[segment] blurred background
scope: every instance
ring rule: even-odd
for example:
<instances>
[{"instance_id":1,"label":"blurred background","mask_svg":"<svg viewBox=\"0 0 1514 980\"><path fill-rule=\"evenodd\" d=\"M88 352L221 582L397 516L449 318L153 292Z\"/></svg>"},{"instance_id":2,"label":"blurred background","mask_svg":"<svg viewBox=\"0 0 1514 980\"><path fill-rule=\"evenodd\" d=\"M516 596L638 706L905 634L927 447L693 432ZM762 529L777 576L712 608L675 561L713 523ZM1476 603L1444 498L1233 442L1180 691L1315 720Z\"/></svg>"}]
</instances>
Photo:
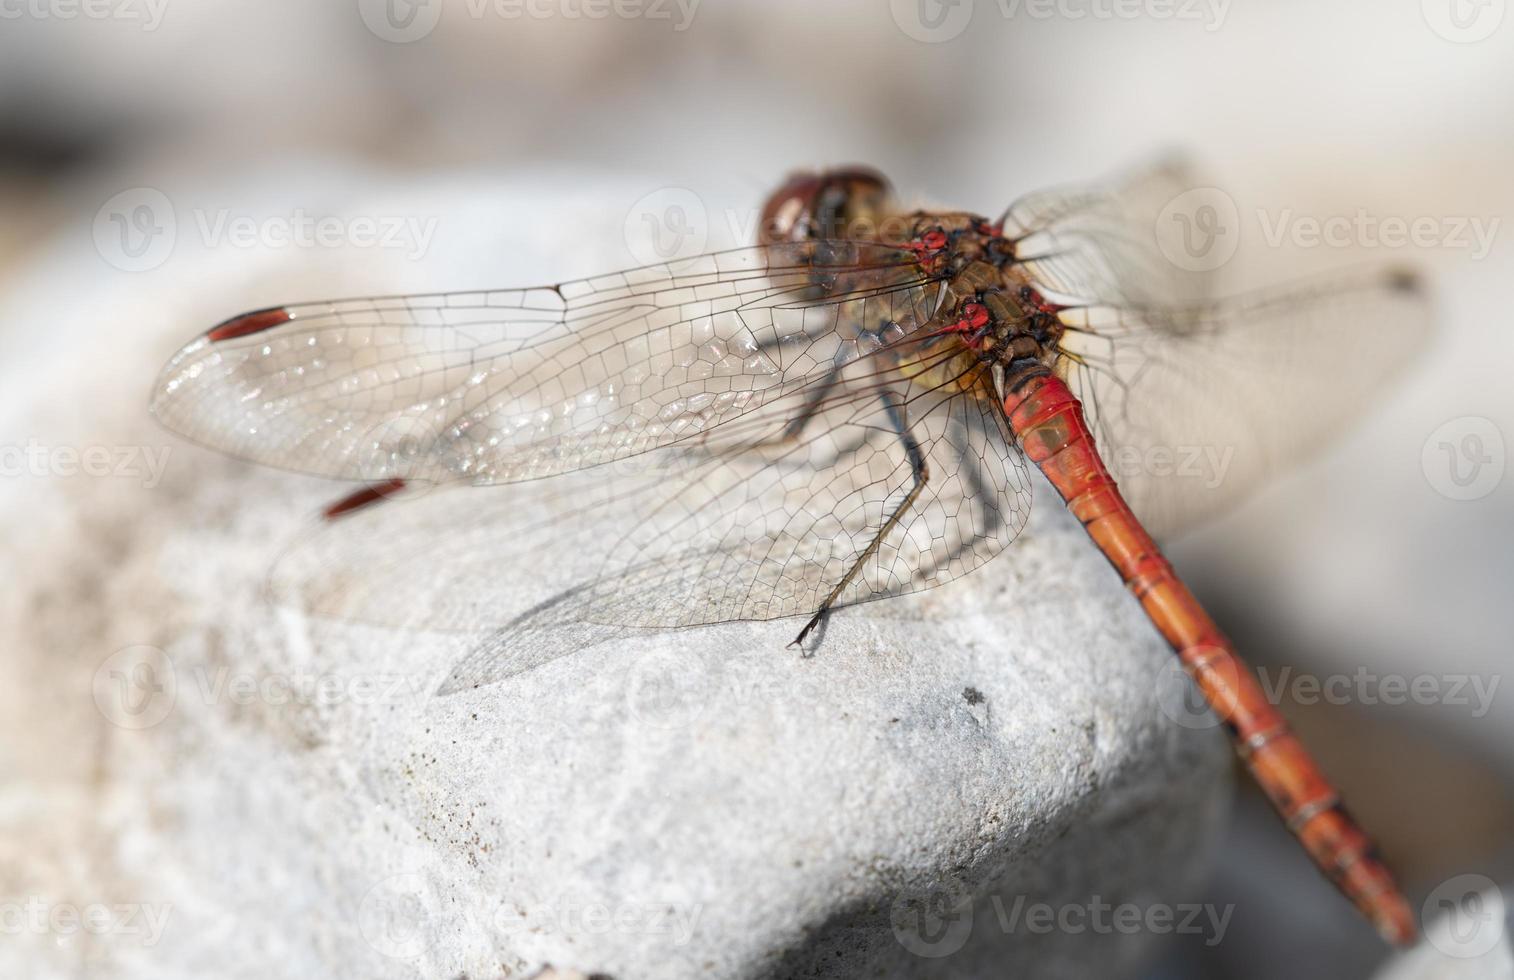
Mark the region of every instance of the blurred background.
<instances>
[{"instance_id":1,"label":"blurred background","mask_svg":"<svg viewBox=\"0 0 1514 980\"><path fill-rule=\"evenodd\" d=\"M236 310L335 293L456 289L553 281L749 240L761 197L791 169L865 161L889 174L905 200L997 213L1020 192L1098 177L1176 149L1196 159L1219 193L1226 247L1216 273L1237 288L1370 260L1416 265L1429 275L1437 312L1410 373L1382 392L1365 426L1224 518L1173 543L1174 559L1257 666L1420 903L1458 874L1514 882L1514 692L1501 686L1514 632L1514 480L1503 472L1514 421L1511 241L1503 220L1514 206L1514 23L1501 0L1193 0L750 0L486 2L482 0L32 0L0 4L0 370L0 414L13 522L45 493L35 458L15 451L38 432L73 433L98 422L99 404L144 404L148 379L183 338ZM1224 944L1177 936L1160 948L1152 978L1369 977L1385 956L1244 783L1208 899L1266 911L1238 918ZM1298 677L1351 679L1323 696ZM46 542L47 520L27 530Z\"/></svg>"}]
</instances>

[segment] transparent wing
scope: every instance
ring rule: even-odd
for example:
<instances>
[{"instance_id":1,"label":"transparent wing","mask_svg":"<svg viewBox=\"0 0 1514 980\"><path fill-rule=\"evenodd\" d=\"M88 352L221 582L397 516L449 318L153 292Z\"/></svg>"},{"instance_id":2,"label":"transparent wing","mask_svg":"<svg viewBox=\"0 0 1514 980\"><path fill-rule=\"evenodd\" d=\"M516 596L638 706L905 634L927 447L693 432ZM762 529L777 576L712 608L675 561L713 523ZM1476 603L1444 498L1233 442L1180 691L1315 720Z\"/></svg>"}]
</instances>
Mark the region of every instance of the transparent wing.
<instances>
[{"instance_id":1,"label":"transparent wing","mask_svg":"<svg viewBox=\"0 0 1514 980\"><path fill-rule=\"evenodd\" d=\"M1175 160L1148 167L1104 186L1077 187L1034 194L1014 203L1003 218L1004 234L1017 240L1018 274L1052 298L1075 306L1059 315L1071 329L1062 342L1059 369L1082 402L1105 459L1137 513L1153 534L1171 534L1193 525L1235 503L1277 471L1307 458L1355 420L1364 406L1422 346L1432 326L1427 301L1411 277L1399 271L1354 272L1232 298L1216 299L1212 273L1175 265L1160 248L1159 223L1171 204L1203 183Z\"/></svg>"},{"instance_id":2,"label":"transparent wing","mask_svg":"<svg viewBox=\"0 0 1514 980\"><path fill-rule=\"evenodd\" d=\"M260 463L342 479L506 483L607 463L691 437L806 383L810 375L857 356L858 335L892 321L908 325L928 320L940 292L906 251L870 243L806 242L741 249L540 289L387 297L288 306L233 318L179 351L158 379L152 408L161 420L190 439Z\"/></svg>"},{"instance_id":3,"label":"transparent wing","mask_svg":"<svg viewBox=\"0 0 1514 980\"><path fill-rule=\"evenodd\" d=\"M838 606L927 589L964 575L1002 550L1024 525L1030 505L1023 459L1011 443L985 378L925 386L900 372L885 352L852 362L804 393L777 399L694 440L654 450L628 463L531 484L480 491L431 493L410 506L366 511L291 554L275 573L276 592L322 614L361 620L471 629L498 624L504 628L457 669L454 687L488 682L623 631L812 614L840 587ZM502 604L499 568L529 568L523 590L509 589L510 605Z\"/></svg>"},{"instance_id":4,"label":"transparent wing","mask_svg":"<svg viewBox=\"0 0 1514 980\"><path fill-rule=\"evenodd\" d=\"M891 380L871 399L850 397L821 411L804 434L762 452L754 443L722 452L690 472L654 506L644 510L609 551L605 572L567 604L576 619L645 627L683 626L739 619L762 620L814 613L839 585L838 606L933 587L976 567L1007 544L1023 523L1029 507L1019 455L1005 440L986 390L925 389Z\"/></svg>"},{"instance_id":5,"label":"transparent wing","mask_svg":"<svg viewBox=\"0 0 1514 980\"><path fill-rule=\"evenodd\" d=\"M902 438L883 399L873 408L856 403L826 420L824 437L803 440L760 469L751 454L732 455L695 469L676 492L647 511L611 549L602 574L525 611L461 661L442 685L443 693L484 685L637 629L695 625L739 619L764 620L815 612L839 586L838 606L930 589L967 573L1001 552L1025 525L1030 501L1023 458L1009 441L998 410L986 388L975 394L917 393L908 400L909 424ZM718 507L708 506L711 492L726 498Z\"/></svg>"},{"instance_id":6,"label":"transparent wing","mask_svg":"<svg viewBox=\"0 0 1514 980\"><path fill-rule=\"evenodd\" d=\"M1155 535L1173 533L1216 513L1258 486L1273 472L1307 458L1352 422L1379 391L1424 348L1432 326L1426 297L1411 276L1401 272L1372 271L1332 277L1190 307L1119 308L1102 306L1064 311L1059 317L1070 327L1060 346L1066 353L1058 367L1082 402L1104 458L1138 515Z\"/></svg>"},{"instance_id":7,"label":"transparent wing","mask_svg":"<svg viewBox=\"0 0 1514 980\"><path fill-rule=\"evenodd\" d=\"M1147 307L1155 305L1195 304L1211 298L1214 277L1207 271L1186 269L1169 261L1158 240L1158 221L1168 206L1201 183L1184 162L1169 159L1132 172L1110 182L1049 190L1027 195L1012 204L1001 219L1002 233L1016 243L1016 255L1022 274L1050 296L1088 303Z\"/></svg>"}]
</instances>

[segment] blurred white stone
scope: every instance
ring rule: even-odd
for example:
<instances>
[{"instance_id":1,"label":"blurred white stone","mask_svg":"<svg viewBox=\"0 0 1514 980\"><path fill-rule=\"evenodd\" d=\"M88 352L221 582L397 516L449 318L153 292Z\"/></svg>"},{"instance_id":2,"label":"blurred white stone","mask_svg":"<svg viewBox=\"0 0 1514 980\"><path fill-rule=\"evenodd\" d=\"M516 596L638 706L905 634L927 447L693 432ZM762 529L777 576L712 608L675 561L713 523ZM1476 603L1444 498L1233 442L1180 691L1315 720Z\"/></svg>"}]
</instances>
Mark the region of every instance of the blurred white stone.
<instances>
[{"instance_id":1,"label":"blurred white stone","mask_svg":"<svg viewBox=\"0 0 1514 980\"><path fill-rule=\"evenodd\" d=\"M74 233L39 255L0 303L0 322L48 324L21 337L29 358L7 359L1 407L8 442L170 450L159 481L131 471L93 478L47 471L0 485L5 538L17 569L0 593L12 653L9 683L0 687L0 767L11 776L0 799L0 894L35 898L42 911L99 904L120 912L111 929L64 931L49 921L0 948L4 975L259 976L409 977L530 975L548 964L628 980L639 977L1129 975L1152 943L1185 916L1223 816L1229 753L1216 729L1180 726L1157 706L1171 656L1076 525L1043 491L1024 538L1006 555L949 589L840 612L811 658L785 648L799 623L733 624L602 645L490 687L440 699L431 693L474 640L309 620L257 601L268 566L342 488L223 459L158 431L144 413L148 382L176 344L227 313L278 299L394 287L515 285L620 265L617 231L638 189L612 183L598 205L561 203L594 181L569 174L562 183L469 181L412 189L360 180L281 188L280 197L352 213L425 211L444 229L428 255L209 249L189 234L160 269L122 273L93 250L84 213ZM560 240L523 248L522 235L572 217L604 254L556 257ZM497 569L499 604L511 608L533 583L531 568ZM210 188L209 201L253 214L268 206L256 189ZM1188 924L1220 941L1232 910L1204 910ZM1128 930L1113 915L1124 904L1149 924Z\"/></svg>"},{"instance_id":2,"label":"blurred white stone","mask_svg":"<svg viewBox=\"0 0 1514 980\"><path fill-rule=\"evenodd\" d=\"M1453 878L1434 889L1424 903L1425 935L1416 947L1393 960L1377 974L1378 980L1514 980L1514 944L1511 940L1509 912L1503 893L1484 876L1467 874Z\"/></svg>"}]
</instances>

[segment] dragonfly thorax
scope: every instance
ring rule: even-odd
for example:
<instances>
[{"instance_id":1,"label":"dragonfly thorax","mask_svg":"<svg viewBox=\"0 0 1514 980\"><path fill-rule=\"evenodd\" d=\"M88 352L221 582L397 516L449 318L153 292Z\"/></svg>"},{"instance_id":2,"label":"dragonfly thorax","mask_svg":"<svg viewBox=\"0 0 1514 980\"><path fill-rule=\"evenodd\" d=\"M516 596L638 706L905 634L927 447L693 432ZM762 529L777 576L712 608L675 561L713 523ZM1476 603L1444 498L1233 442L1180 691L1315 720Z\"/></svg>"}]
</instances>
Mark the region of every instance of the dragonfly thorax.
<instances>
[{"instance_id":1,"label":"dragonfly thorax","mask_svg":"<svg viewBox=\"0 0 1514 980\"><path fill-rule=\"evenodd\" d=\"M980 359L1018 370L1039 365L1050 366L1059 354L1059 344L1066 328L1057 315L1061 308L1045 300L1037 290L1020 280L1013 265L996 261L989 250L972 247L982 244L982 239L965 236L958 240L969 247L952 255L951 264L958 271L948 280L936 319L937 329L956 338L977 353Z\"/></svg>"},{"instance_id":2,"label":"dragonfly thorax","mask_svg":"<svg viewBox=\"0 0 1514 980\"><path fill-rule=\"evenodd\" d=\"M759 232L762 243L870 240L913 251L923 273L940 278L945 286L937 313L927 328L932 347L945 342L962 346L962 354L980 362L1019 367L1053 363L1064 328L1056 315L1059 309L1045 302L1017 267L1014 243L1002 236L1000 225L967 211L894 210L888 180L870 168L852 167L793 175L769 196L763 207ZM835 282L826 282L823 292L835 288Z\"/></svg>"}]
</instances>

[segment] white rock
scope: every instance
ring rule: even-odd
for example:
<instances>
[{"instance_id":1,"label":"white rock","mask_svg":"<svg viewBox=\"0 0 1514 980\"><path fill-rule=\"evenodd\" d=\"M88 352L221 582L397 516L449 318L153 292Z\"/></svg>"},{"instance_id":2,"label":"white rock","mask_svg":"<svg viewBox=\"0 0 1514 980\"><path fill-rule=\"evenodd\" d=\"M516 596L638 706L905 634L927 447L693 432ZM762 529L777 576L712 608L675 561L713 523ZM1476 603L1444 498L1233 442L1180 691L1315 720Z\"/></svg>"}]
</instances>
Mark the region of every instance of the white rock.
<instances>
[{"instance_id":1,"label":"white rock","mask_svg":"<svg viewBox=\"0 0 1514 980\"><path fill-rule=\"evenodd\" d=\"M474 640L306 619L256 600L267 569L333 492L330 484L249 467L176 442L145 417L145 386L176 341L251 300L241 268L263 268L271 290L308 256L179 256L165 275L107 277L93 291L46 290L99 272L92 253L59 246L0 307L0 322L53 322L57 333L28 338L34 355L72 353L65 370L39 379L32 361L6 359L4 419L12 440L50 446L171 447L160 483L131 470L95 480L49 472L5 484L4 533L18 569L2 592L13 670L0 695L4 894L34 898L43 910L100 903L133 916L100 933L43 925L0 947L4 975L218 976L521 977L548 967L630 977L1128 976L1178 903L1191 900L1223 815L1229 753L1216 729L1176 725L1156 704L1171 657L1102 559L1042 485L1030 527L1008 554L948 589L840 612L813 657L785 649L799 623L730 624L606 643L487 688L438 699L432 692ZM495 581L500 605L518 608L537 583L532 568L500 568ZM493 203L530 217L549 210L552 196L493 186ZM478 187L431 192L429 206L465 222ZM492 260L448 270L448 285L493 284L503 276ZM1149 926L1135 926L1108 908L1125 902L1155 910ZM351 187L310 189L303 201L346 200ZM1189 924L1220 939L1229 911Z\"/></svg>"},{"instance_id":2,"label":"white rock","mask_svg":"<svg viewBox=\"0 0 1514 980\"><path fill-rule=\"evenodd\" d=\"M1423 904L1425 934L1417 946L1392 960L1377 974L1378 980L1514 980L1514 946L1510 934L1510 912L1505 895L1491 880L1479 874L1460 874L1434 887Z\"/></svg>"}]
</instances>

